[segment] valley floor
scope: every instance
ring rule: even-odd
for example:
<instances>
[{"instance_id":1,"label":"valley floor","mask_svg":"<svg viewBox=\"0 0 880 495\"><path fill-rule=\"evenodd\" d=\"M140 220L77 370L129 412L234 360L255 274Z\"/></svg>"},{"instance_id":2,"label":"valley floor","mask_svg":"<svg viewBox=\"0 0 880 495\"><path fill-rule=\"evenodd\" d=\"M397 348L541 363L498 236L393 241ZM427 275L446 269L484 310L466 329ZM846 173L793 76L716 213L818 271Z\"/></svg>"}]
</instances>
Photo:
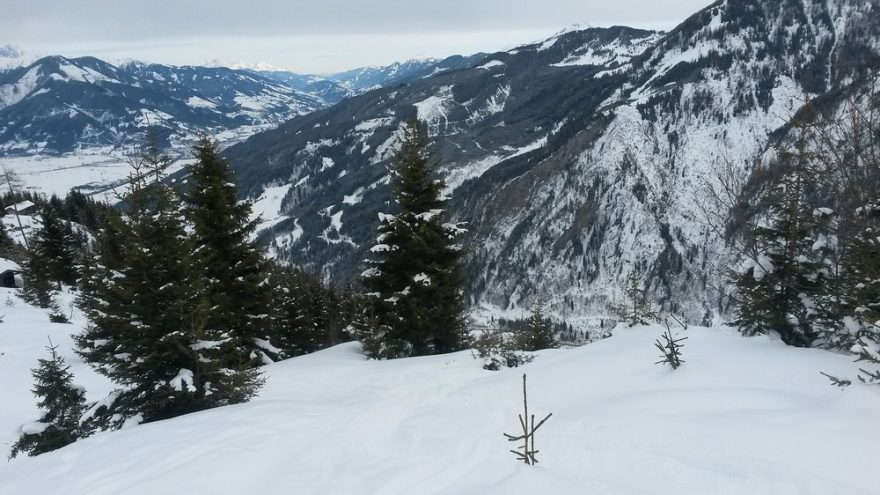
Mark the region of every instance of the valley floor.
<instances>
[{"instance_id":1,"label":"valley floor","mask_svg":"<svg viewBox=\"0 0 880 495\"><path fill-rule=\"evenodd\" d=\"M118 202L118 196L125 193L127 189L127 179L131 169L129 161L135 151L122 151L95 148L58 156L42 155L15 157L0 157L0 169L12 172L19 179L19 189L49 196L56 195L63 198L70 190L75 188L97 200L113 203ZM180 170L189 160L177 159L168 169L169 174Z\"/></svg>"},{"instance_id":2,"label":"valley floor","mask_svg":"<svg viewBox=\"0 0 880 495\"><path fill-rule=\"evenodd\" d=\"M654 364L658 359L653 343L663 330L659 327L619 329L614 337L576 349L545 351L523 368L486 372L468 352L383 362L367 361L355 342L266 367L267 384L254 401L94 436L52 453L0 463L0 495L199 493L227 494L679 494L880 494L875 475L880 390L857 382L845 389L832 387L820 371L854 380L857 367L850 356L792 348L770 338L744 338L731 329L693 327L685 331L684 365L676 371ZM6 316L0 327L0 442L5 453L18 425L37 418L28 370L43 355L47 334L62 347L80 383L89 389L89 399L97 399L111 387L72 355L69 334L81 328L81 322L70 325L49 324L46 315L15 300L14 294L2 293ZM537 435L540 465L533 467L516 462L501 432L516 433L521 402L521 373L528 373L530 409L538 416L554 413Z\"/></svg>"}]
</instances>

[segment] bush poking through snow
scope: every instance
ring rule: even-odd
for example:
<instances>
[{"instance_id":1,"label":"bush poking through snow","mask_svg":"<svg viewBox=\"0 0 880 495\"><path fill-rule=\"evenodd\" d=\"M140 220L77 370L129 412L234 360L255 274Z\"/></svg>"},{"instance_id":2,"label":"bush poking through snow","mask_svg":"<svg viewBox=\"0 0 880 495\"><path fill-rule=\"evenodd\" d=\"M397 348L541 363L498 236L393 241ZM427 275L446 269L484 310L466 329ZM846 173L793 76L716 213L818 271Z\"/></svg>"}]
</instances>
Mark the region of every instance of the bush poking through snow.
<instances>
[{"instance_id":1,"label":"bush poking through snow","mask_svg":"<svg viewBox=\"0 0 880 495\"><path fill-rule=\"evenodd\" d=\"M70 320L61 311L56 308L53 308L53 311L49 314L49 318L50 322L55 323L61 323L63 324L70 323Z\"/></svg>"},{"instance_id":2,"label":"bush poking through snow","mask_svg":"<svg viewBox=\"0 0 880 495\"><path fill-rule=\"evenodd\" d=\"M496 330L487 330L474 340L472 345L474 358L484 360L483 368L492 371L498 371L504 367L513 368L529 363L534 359L533 355L524 352L518 348L518 339L513 338L509 333Z\"/></svg>"},{"instance_id":3,"label":"bush poking through snow","mask_svg":"<svg viewBox=\"0 0 880 495\"><path fill-rule=\"evenodd\" d=\"M687 339L687 337L674 338L667 324L667 329L661 336L663 343L659 338L655 341L655 345L661 352L661 360L654 364L668 364L674 370L678 368L684 361L681 357L681 350L683 347L682 341Z\"/></svg>"},{"instance_id":4,"label":"bush poking through snow","mask_svg":"<svg viewBox=\"0 0 880 495\"><path fill-rule=\"evenodd\" d=\"M538 463L535 455L540 451L535 448L534 433L553 415L550 412L546 417L536 424L534 413L530 417L528 411L526 379L526 374L523 374L523 402L524 408L523 413L519 415L519 420L523 433L517 437L504 432L504 436L511 442L521 441L524 443L519 448L509 450L520 460L529 465L534 465Z\"/></svg>"}]
</instances>

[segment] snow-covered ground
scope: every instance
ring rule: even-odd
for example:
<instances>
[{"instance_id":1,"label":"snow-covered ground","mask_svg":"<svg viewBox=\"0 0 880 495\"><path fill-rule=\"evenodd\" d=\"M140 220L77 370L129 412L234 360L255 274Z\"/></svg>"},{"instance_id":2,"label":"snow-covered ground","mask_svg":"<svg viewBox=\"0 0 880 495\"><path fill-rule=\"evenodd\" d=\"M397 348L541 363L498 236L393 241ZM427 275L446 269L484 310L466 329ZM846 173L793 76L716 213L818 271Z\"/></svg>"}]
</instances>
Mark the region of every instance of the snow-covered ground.
<instances>
[{"instance_id":1,"label":"snow-covered ground","mask_svg":"<svg viewBox=\"0 0 880 495\"><path fill-rule=\"evenodd\" d=\"M128 176L131 170L129 162L131 151L124 151L93 149L58 156L46 155L37 155L18 157L0 157L0 168L13 172L19 180L21 189L48 195L54 194L63 197L74 188L97 199L114 203L118 201L118 197L126 191ZM166 172L170 174L180 170L188 163L192 161L183 150L173 154L185 158L175 160ZM0 192L7 191L4 182Z\"/></svg>"},{"instance_id":2,"label":"snow-covered ground","mask_svg":"<svg viewBox=\"0 0 880 495\"><path fill-rule=\"evenodd\" d=\"M544 351L525 368L486 372L468 352L383 362L367 361L354 342L266 367L267 383L259 397L248 404L226 407L92 437L52 453L0 463L0 494L150 494L164 493L355 494L789 494L880 494L873 468L880 436L875 420L880 407L880 389L857 383L843 390L832 387L819 371L853 379L856 368L849 356L788 347L770 338L744 338L728 328L693 328L679 333L687 335L683 367L674 372L658 364L653 342L662 331L660 327L620 329L614 337L573 350ZM69 334L81 328L81 321L70 325L49 324L46 314L18 303L6 307L0 330L1 435L5 448L18 425L36 418L28 369L36 363L48 335L64 349L78 380L94 399L108 391L110 385L71 355ZM531 468L515 461L501 432L517 431L522 372L528 373L530 410L539 416L554 413L537 435L540 465Z\"/></svg>"},{"instance_id":3,"label":"snow-covered ground","mask_svg":"<svg viewBox=\"0 0 880 495\"><path fill-rule=\"evenodd\" d=\"M75 187L82 187L84 192L95 193L105 191L125 181L130 169L126 158L123 153L116 154L108 152L81 152L59 156L38 155L21 157L8 157L0 158L0 164L3 168L14 172L22 182L25 189L50 195L55 194L62 197Z\"/></svg>"},{"instance_id":4,"label":"snow-covered ground","mask_svg":"<svg viewBox=\"0 0 880 495\"><path fill-rule=\"evenodd\" d=\"M116 203L119 195L125 192L130 169L130 160L137 152L137 148L94 147L60 155L48 154L38 154L23 156L0 156L0 172L7 170L14 173L23 189L47 195L53 194L64 197L73 187L97 199ZM194 161L191 149L196 137L174 140L168 152L174 162L167 169L167 174L173 174ZM224 149L240 142L257 133L273 128L274 124L242 126L222 131L214 136ZM5 180L0 180L0 193L6 192Z\"/></svg>"},{"instance_id":5,"label":"snow-covered ground","mask_svg":"<svg viewBox=\"0 0 880 495\"><path fill-rule=\"evenodd\" d=\"M48 358L49 354L45 347L52 343L59 346L58 352L70 366L76 377L76 383L85 387L87 400L98 400L106 396L113 388L107 379L96 373L73 352L72 335L81 332L84 324L82 316L73 304L74 294L63 293L58 301L60 312L71 318L70 324L50 323L49 311L33 307L21 300L16 289L0 288L0 314L2 318L0 325L0 457L7 456L11 445L18 437L18 426L38 419L39 415L31 390L33 381L30 370L36 367L38 358ZM38 492L18 491L22 494Z\"/></svg>"}]
</instances>

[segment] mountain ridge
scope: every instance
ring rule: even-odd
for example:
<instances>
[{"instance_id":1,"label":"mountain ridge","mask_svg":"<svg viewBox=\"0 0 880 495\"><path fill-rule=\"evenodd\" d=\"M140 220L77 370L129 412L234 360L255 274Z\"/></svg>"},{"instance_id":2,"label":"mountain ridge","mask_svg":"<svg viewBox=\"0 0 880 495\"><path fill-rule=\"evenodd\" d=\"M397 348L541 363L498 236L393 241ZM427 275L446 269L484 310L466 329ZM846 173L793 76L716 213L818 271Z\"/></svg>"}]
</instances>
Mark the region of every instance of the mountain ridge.
<instances>
[{"instance_id":1,"label":"mountain ridge","mask_svg":"<svg viewBox=\"0 0 880 495\"><path fill-rule=\"evenodd\" d=\"M24 67L0 72L0 143L0 154L59 154L86 147L105 147L116 148L138 144L144 127L157 126L166 141L183 141L200 132L218 133L229 130L268 127L298 114L310 112L324 105L320 100L258 75L224 68L182 67L130 62L117 67L94 57L70 58L50 55Z\"/></svg>"},{"instance_id":2,"label":"mountain ridge","mask_svg":"<svg viewBox=\"0 0 880 495\"><path fill-rule=\"evenodd\" d=\"M453 186L452 212L471 225L468 292L471 305L511 309L546 299L556 316L569 318L606 312L621 296L628 275L638 273L651 294L669 310L703 322L726 312L727 296L715 289L724 283L712 266L724 240L709 238L693 207L705 179L724 160L745 168L772 146L771 136L783 130L805 102L832 94L864 74L878 48L877 5L847 0L828 5L822 2L729 0L714 2L665 34L624 28L602 28L566 33L541 42L489 55L470 67L363 95L291 122L228 150L249 195L260 196L262 184L291 184L280 213L286 218L263 235L288 261L307 264L331 277L354 280L373 231L376 213L388 208L387 164L400 121L414 114L426 122L442 176ZM325 159L344 166L324 168Z\"/></svg>"}]
</instances>

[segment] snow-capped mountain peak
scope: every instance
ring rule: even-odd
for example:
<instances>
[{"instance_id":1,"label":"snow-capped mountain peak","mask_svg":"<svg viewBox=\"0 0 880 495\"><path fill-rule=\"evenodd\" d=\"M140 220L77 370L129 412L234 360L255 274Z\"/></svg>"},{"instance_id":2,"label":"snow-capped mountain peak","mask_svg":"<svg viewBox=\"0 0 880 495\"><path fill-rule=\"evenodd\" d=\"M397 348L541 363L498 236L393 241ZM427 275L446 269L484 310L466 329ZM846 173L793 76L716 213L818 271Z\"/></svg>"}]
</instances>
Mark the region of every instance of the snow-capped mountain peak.
<instances>
[{"instance_id":1,"label":"snow-capped mountain peak","mask_svg":"<svg viewBox=\"0 0 880 495\"><path fill-rule=\"evenodd\" d=\"M453 196L452 210L470 224L469 285L470 302L507 309L526 306L549 293L554 314L569 320L606 311L621 295L629 274L638 273L652 295L670 310L699 321L725 309L714 264L722 247L709 241L693 207L705 179L719 163L731 161L747 166L806 101L821 94L833 99L836 89L858 79L878 50L877 5L851 0L837 2L770 0L765 2L717 1L666 33L619 27L566 31L545 41L485 56L462 69L440 73L355 97L336 106L290 122L252 142L228 150L250 195L259 196L265 184L294 183L280 207L285 219L263 234L284 257L342 278L357 276L365 247L374 230L376 212L388 197L387 167L401 121L414 114L425 120L439 166ZM339 230L330 228L328 211L348 219ZM328 244L328 232L347 241ZM326 159L345 166L323 167Z\"/></svg>"}]
</instances>

